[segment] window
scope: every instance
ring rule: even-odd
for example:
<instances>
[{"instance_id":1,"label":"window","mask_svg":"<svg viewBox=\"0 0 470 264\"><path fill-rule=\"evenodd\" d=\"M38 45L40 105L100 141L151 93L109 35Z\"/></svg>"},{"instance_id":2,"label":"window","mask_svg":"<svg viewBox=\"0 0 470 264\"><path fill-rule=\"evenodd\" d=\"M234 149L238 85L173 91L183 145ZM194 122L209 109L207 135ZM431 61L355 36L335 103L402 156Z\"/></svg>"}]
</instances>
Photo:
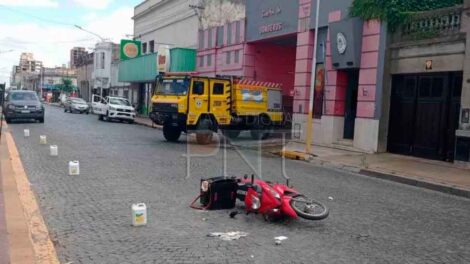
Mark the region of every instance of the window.
<instances>
[{"instance_id":1,"label":"window","mask_svg":"<svg viewBox=\"0 0 470 264\"><path fill-rule=\"evenodd\" d=\"M234 61L235 63L239 63L240 59L240 50L236 50L235 53L234 57L235 55Z\"/></svg>"},{"instance_id":2,"label":"window","mask_svg":"<svg viewBox=\"0 0 470 264\"><path fill-rule=\"evenodd\" d=\"M231 52L229 51L227 52L226 53L226 63L227 65L231 64Z\"/></svg>"},{"instance_id":3,"label":"window","mask_svg":"<svg viewBox=\"0 0 470 264\"><path fill-rule=\"evenodd\" d=\"M215 83L213 86L213 92L211 92L215 95L223 95L224 93L224 84L222 83Z\"/></svg>"},{"instance_id":4,"label":"window","mask_svg":"<svg viewBox=\"0 0 470 264\"><path fill-rule=\"evenodd\" d=\"M192 94L195 95L203 95L205 92L205 86L204 82L200 81L194 81L193 83Z\"/></svg>"},{"instance_id":5,"label":"window","mask_svg":"<svg viewBox=\"0 0 470 264\"><path fill-rule=\"evenodd\" d=\"M150 53L154 53L155 51L155 43L152 39L152 41L150 41L149 45Z\"/></svg>"},{"instance_id":6,"label":"window","mask_svg":"<svg viewBox=\"0 0 470 264\"><path fill-rule=\"evenodd\" d=\"M223 46L224 34L224 28L223 26L219 26L217 29L217 33L216 46L219 47Z\"/></svg>"},{"instance_id":7,"label":"window","mask_svg":"<svg viewBox=\"0 0 470 264\"><path fill-rule=\"evenodd\" d=\"M212 55L210 54L208 55L207 56L207 66L211 66L212 60Z\"/></svg>"},{"instance_id":8,"label":"window","mask_svg":"<svg viewBox=\"0 0 470 264\"><path fill-rule=\"evenodd\" d=\"M227 45L231 45L232 43L232 23L229 23L227 26Z\"/></svg>"},{"instance_id":9,"label":"window","mask_svg":"<svg viewBox=\"0 0 470 264\"><path fill-rule=\"evenodd\" d=\"M101 63L100 65L100 69L105 69L105 54L103 51L101 54L100 63Z\"/></svg>"},{"instance_id":10,"label":"window","mask_svg":"<svg viewBox=\"0 0 470 264\"><path fill-rule=\"evenodd\" d=\"M211 27L208 31L208 48L212 48L213 46L213 30Z\"/></svg>"},{"instance_id":11,"label":"window","mask_svg":"<svg viewBox=\"0 0 470 264\"><path fill-rule=\"evenodd\" d=\"M142 52L143 54L147 53L147 43L143 43L142 46Z\"/></svg>"},{"instance_id":12,"label":"window","mask_svg":"<svg viewBox=\"0 0 470 264\"><path fill-rule=\"evenodd\" d=\"M204 67L204 56L200 56L199 59L199 67Z\"/></svg>"},{"instance_id":13,"label":"window","mask_svg":"<svg viewBox=\"0 0 470 264\"><path fill-rule=\"evenodd\" d=\"M235 41L237 44L240 43L241 26L241 22L239 21L237 21L236 24L236 30Z\"/></svg>"},{"instance_id":14,"label":"window","mask_svg":"<svg viewBox=\"0 0 470 264\"><path fill-rule=\"evenodd\" d=\"M199 32L199 49L204 49L204 36L205 32L201 30Z\"/></svg>"},{"instance_id":15,"label":"window","mask_svg":"<svg viewBox=\"0 0 470 264\"><path fill-rule=\"evenodd\" d=\"M123 93L123 97L127 99L129 99L129 90L124 90Z\"/></svg>"}]
</instances>

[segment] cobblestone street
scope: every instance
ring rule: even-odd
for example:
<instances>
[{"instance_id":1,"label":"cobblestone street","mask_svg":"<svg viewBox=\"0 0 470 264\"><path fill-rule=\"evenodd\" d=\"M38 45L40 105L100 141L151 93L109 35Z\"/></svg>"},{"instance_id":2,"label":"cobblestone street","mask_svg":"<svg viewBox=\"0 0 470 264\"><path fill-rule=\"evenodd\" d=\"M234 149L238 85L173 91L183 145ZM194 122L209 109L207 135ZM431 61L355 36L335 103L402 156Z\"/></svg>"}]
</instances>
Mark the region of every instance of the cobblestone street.
<instances>
[{"instance_id":1,"label":"cobblestone street","mask_svg":"<svg viewBox=\"0 0 470 264\"><path fill-rule=\"evenodd\" d=\"M302 219L288 222L265 222L261 216L240 214L234 220L229 217L229 211L216 211L206 212L190 209L189 204L198 193L200 177L213 177L222 175L223 156L221 152L215 157L191 159L190 177L186 177L186 145L183 140L176 144L165 142L161 131L142 126L123 123L98 121L97 116L64 113L60 108L46 107L46 123L14 123L9 125L33 189L36 193L43 215L59 256L61 263L319 263L470 263L470 200L329 168L293 161L286 161L287 171L291 178L291 184L304 194L327 204L331 214L325 221L311 222ZM262 160L263 180L282 181L281 159L265 155ZM148 208L148 225L144 227L131 227L131 204L144 201ZM252 173L235 151L228 149L228 170L230 176ZM240 231L247 232L249 236L230 242L207 236L210 232L221 232ZM47 135L49 144L59 145L59 157L49 157L49 146L39 144L39 135ZM68 176L68 163L71 159L80 161L80 176ZM255 164L257 154L253 150L243 150L244 154ZM289 238L277 247L274 243L274 237L283 235ZM31 129L31 138L23 138L24 128Z\"/></svg>"}]
</instances>

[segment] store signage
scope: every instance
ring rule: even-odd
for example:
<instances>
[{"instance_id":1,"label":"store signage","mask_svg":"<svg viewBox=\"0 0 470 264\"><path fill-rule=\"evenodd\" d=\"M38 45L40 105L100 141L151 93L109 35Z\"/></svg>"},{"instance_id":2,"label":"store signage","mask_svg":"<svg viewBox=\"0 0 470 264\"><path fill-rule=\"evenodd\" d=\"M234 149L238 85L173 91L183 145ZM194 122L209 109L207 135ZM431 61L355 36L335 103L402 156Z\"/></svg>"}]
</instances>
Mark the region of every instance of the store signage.
<instances>
[{"instance_id":1,"label":"store signage","mask_svg":"<svg viewBox=\"0 0 470 264\"><path fill-rule=\"evenodd\" d=\"M261 26L260 29L260 34L270 33L271 32L281 31L283 28L283 24L281 23L273 23L275 24L265 25Z\"/></svg>"},{"instance_id":2,"label":"store signage","mask_svg":"<svg viewBox=\"0 0 470 264\"><path fill-rule=\"evenodd\" d=\"M140 41L130 40L121 40L120 49L120 59L123 60L127 60L135 58L141 56L141 43Z\"/></svg>"},{"instance_id":3,"label":"store signage","mask_svg":"<svg viewBox=\"0 0 470 264\"><path fill-rule=\"evenodd\" d=\"M166 45L160 45L157 52L157 73L168 72L170 68L170 47Z\"/></svg>"},{"instance_id":4,"label":"store signage","mask_svg":"<svg viewBox=\"0 0 470 264\"><path fill-rule=\"evenodd\" d=\"M248 42L295 33L297 29L299 10L299 1L275 0L252 0L246 1L247 31L247 38Z\"/></svg>"}]
</instances>

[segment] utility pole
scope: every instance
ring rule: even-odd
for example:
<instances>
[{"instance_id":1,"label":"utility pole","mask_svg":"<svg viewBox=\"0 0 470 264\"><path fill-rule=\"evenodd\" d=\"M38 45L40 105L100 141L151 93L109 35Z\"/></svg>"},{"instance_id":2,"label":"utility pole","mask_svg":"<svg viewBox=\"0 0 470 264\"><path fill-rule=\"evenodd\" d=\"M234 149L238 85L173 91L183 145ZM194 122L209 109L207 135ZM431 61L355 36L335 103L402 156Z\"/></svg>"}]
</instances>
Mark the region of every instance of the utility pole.
<instances>
[{"instance_id":1,"label":"utility pole","mask_svg":"<svg viewBox=\"0 0 470 264\"><path fill-rule=\"evenodd\" d=\"M317 62L318 33L319 29L319 22L320 0L315 0L317 1L316 14L316 24L315 28L314 47L312 65L311 81L309 101L309 110L307 120L307 130L305 143L306 145L305 151L308 156L311 152L311 148L313 133L313 122L314 92L316 78Z\"/></svg>"}]
</instances>

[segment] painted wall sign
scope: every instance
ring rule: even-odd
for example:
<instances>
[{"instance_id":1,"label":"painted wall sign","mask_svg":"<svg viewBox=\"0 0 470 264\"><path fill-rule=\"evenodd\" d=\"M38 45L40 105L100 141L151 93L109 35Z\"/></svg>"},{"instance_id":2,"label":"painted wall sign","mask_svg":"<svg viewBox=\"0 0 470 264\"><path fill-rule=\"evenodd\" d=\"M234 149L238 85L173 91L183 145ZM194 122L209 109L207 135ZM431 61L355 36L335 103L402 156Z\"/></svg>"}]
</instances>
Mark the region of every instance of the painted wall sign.
<instances>
[{"instance_id":1,"label":"painted wall sign","mask_svg":"<svg viewBox=\"0 0 470 264\"><path fill-rule=\"evenodd\" d=\"M299 9L299 1L277 0L251 0L246 2L247 28L247 32L246 33L248 42L295 33L297 32Z\"/></svg>"}]
</instances>

